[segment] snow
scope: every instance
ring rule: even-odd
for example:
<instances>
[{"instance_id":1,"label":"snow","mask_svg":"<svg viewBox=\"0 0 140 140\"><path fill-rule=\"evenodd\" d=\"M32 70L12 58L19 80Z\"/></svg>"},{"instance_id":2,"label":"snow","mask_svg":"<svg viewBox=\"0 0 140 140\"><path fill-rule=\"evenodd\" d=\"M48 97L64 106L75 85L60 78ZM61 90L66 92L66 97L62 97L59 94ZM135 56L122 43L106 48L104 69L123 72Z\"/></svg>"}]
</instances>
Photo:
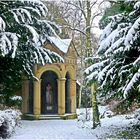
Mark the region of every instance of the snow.
<instances>
[{"instance_id":1,"label":"snow","mask_svg":"<svg viewBox=\"0 0 140 140\"><path fill-rule=\"evenodd\" d=\"M116 37L119 36L119 33L117 29L113 31L111 31L113 32L109 34L107 38L108 39L106 39L102 41L101 40L100 46L98 50L98 52L103 51L101 50L106 50L108 47L114 43Z\"/></svg>"},{"instance_id":2,"label":"snow","mask_svg":"<svg viewBox=\"0 0 140 140\"><path fill-rule=\"evenodd\" d=\"M85 78L89 79L87 80L89 81L93 79L93 78L97 78L95 77L97 76L99 72L97 71L95 71L93 72Z\"/></svg>"},{"instance_id":3,"label":"snow","mask_svg":"<svg viewBox=\"0 0 140 140\"><path fill-rule=\"evenodd\" d=\"M41 15L39 9L37 9L30 7L26 7L24 8L32 11L36 13L41 17Z\"/></svg>"},{"instance_id":4,"label":"snow","mask_svg":"<svg viewBox=\"0 0 140 140\"><path fill-rule=\"evenodd\" d=\"M1 140L1 137L5 136L10 137L13 132L14 132L15 128L19 123L20 118L21 114L21 112L18 110L8 109L1 111L0 109L0 128L1 126L6 128L4 129L6 130L2 131L2 128L0 132L1 132L0 138Z\"/></svg>"},{"instance_id":5,"label":"snow","mask_svg":"<svg viewBox=\"0 0 140 140\"><path fill-rule=\"evenodd\" d=\"M31 15L29 11L23 8L16 8L18 9L14 9L10 10L12 14L13 14L16 21L17 22L20 24L20 23L23 24L21 23L26 23L28 21L30 23L32 23L32 20Z\"/></svg>"},{"instance_id":6,"label":"snow","mask_svg":"<svg viewBox=\"0 0 140 140\"><path fill-rule=\"evenodd\" d=\"M7 55L11 50L12 52L12 58L16 57L15 56L16 50L17 50L18 38L16 34L14 33L6 32L2 33L4 32L0 33L0 49L2 53L3 56Z\"/></svg>"},{"instance_id":7,"label":"snow","mask_svg":"<svg viewBox=\"0 0 140 140\"><path fill-rule=\"evenodd\" d=\"M128 117L131 119L126 119L128 115L118 115L114 116L114 114L109 110L107 106L99 106L99 110L101 115L104 114L104 116L101 120L101 126L99 126L95 129L91 129L92 125L91 117L89 117L89 121L84 121L84 115L86 110L85 108L79 109L77 109L78 117L79 119L81 113L83 117L83 119L81 122L75 119L76 120L48 120L30 121L24 120L23 119L21 128L17 128L16 131L16 133L10 138L13 139L90 139L105 138L107 134L114 134L119 131L120 131L126 127L130 126L135 123L135 121L134 117L130 114L131 117ZM87 112L88 111L90 115L92 115L92 111L91 108L88 108ZM112 117L107 117L109 116L108 114L112 115ZM82 123L83 125L80 124Z\"/></svg>"},{"instance_id":8,"label":"snow","mask_svg":"<svg viewBox=\"0 0 140 140\"><path fill-rule=\"evenodd\" d=\"M48 51L42 48L40 48L40 52L46 56L44 57L47 64L47 61L51 63L52 63L52 61L48 55L47 52ZM41 58L43 66L44 64L45 66L45 62L42 60L44 60L43 57L39 52L38 50L39 55L40 54L39 58Z\"/></svg>"},{"instance_id":9,"label":"snow","mask_svg":"<svg viewBox=\"0 0 140 140\"><path fill-rule=\"evenodd\" d=\"M121 14L117 14L119 15L111 16L110 17L112 20L105 28L103 31L103 32L100 38L100 46L98 50L98 53L103 51L107 49L115 42L117 37L120 37L122 31L123 33L124 31L124 29L120 29L122 28L118 25L116 29L114 30L113 31L113 27L117 25L117 22L113 22L116 20L117 21L121 21L122 17L122 16Z\"/></svg>"},{"instance_id":10,"label":"snow","mask_svg":"<svg viewBox=\"0 0 140 140\"><path fill-rule=\"evenodd\" d=\"M22 100L22 97L20 96L15 96L11 97L11 100Z\"/></svg>"},{"instance_id":11,"label":"snow","mask_svg":"<svg viewBox=\"0 0 140 140\"><path fill-rule=\"evenodd\" d=\"M128 32L126 36L124 44L125 44L126 48L126 50L130 50L129 49L131 45L132 43L133 45L134 38L137 39L138 35L137 34L137 30L139 30L140 22L140 18L138 18L132 26ZM134 36L135 34L135 38Z\"/></svg>"},{"instance_id":12,"label":"snow","mask_svg":"<svg viewBox=\"0 0 140 140\"><path fill-rule=\"evenodd\" d=\"M43 120L41 121L23 121L23 123L22 130L18 130L15 137L14 135L12 138L13 139L74 139L83 138L81 139L93 138L93 136L94 135L90 134L90 130L89 132L82 129L79 129L76 124L76 120L67 120L69 121L63 120Z\"/></svg>"},{"instance_id":13,"label":"snow","mask_svg":"<svg viewBox=\"0 0 140 140\"><path fill-rule=\"evenodd\" d=\"M106 76L100 87L101 88L103 88L103 85L104 87L107 81L107 79L110 75L111 78L111 75L114 71L114 67L113 67L107 71Z\"/></svg>"},{"instance_id":14,"label":"snow","mask_svg":"<svg viewBox=\"0 0 140 140\"><path fill-rule=\"evenodd\" d=\"M0 31L4 31L6 26L4 21L0 16Z\"/></svg>"},{"instance_id":15,"label":"snow","mask_svg":"<svg viewBox=\"0 0 140 140\"><path fill-rule=\"evenodd\" d=\"M102 31L102 33L100 39L101 41L105 39L103 38L106 38L112 31L112 27L111 29L112 23L111 21L105 28L103 33Z\"/></svg>"},{"instance_id":16,"label":"snow","mask_svg":"<svg viewBox=\"0 0 140 140\"><path fill-rule=\"evenodd\" d=\"M39 40L39 35L36 31L35 28L29 25L24 25L30 30L31 34L32 32L33 40L35 44L36 45L38 44ZM36 48L37 47L39 46L36 46Z\"/></svg>"},{"instance_id":17,"label":"snow","mask_svg":"<svg viewBox=\"0 0 140 140\"><path fill-rule=\"evenodd\" d=\"M50 41L56 45L57 48L58 46L58 50L59 48L62 52L67 53L69 47L71 42L71 39L62 39L55 37L49 37Z\"/></svg>"},{"instance_id":18,"label":"snow","mask_svg":"<svg viewBox=\"0 0 140 140\"><path fill-rule=\"evenodd\" d=\"M101 82L104 78L105 75L110 67L110 64L106 66L102 69L103 70L99 72L98 77L98 81Z\"/></svg>"},{"instance_id":19,"label":"snow","mask_svg":"<svg viewBox=\"0 0 140 140\"><path fill-rule=\"evenodd\" d=\"M80 87L81 85L81 84L79 80L76 80L76 82Z\"/></svg>"},{"instance_id":20,"label":"snow","mask_svg":"<svg viewBox=\"0 0 140 140\"><path fill-rule=\"evenodd\" d=\"M122 47L120 47L114 51L114 54L117 54L123 52L124 48Z\"/></svg>"},{"instance_id":21,"label":"snow","mask_svg":"<svg viewBox=\"0 0 140 140\"><path fill-rule=\"evenodd\" d=\"M140 2L137 2L134 6L135 10L136 9L140 7Z\"/></svg>"},{"instance_id":22,"label":"snow","mask_svg":"<svg viewBox=\"0 0 140 140\"><path fill-rule=\"evenodd\" d=\"M93 65L87 68L85 72L88 75L86 80L97 79L100 87L99 89L104 90L104 88L107 92L114 91L116 92L116 95L119 99L119 95L125 97L129 94L130 94L134 93L130 91L139 90L140 85L139 84L140 73L138 72L140 60L139 56L135 55L134 53L132 57L130 52L139 54L139 42L140 18L138 14L140 6L140 2L137 0L132 2L134 7L132 11L133 12L127 13L129 14L123 13L111 17L111 21L105 28L100 38L98 53L100 57L100 59ZM129 62L128 63L127 58L131 57L134 58L133 62ZM109 59L103 66L99 64L106 60ZM110 87L106 90L106 86ZM112 84L114 88L110 88L112 87ZM118 93L118 89L120 90ZM114 67L114 69L111 68ZM111 65L109 64L112 63Z\"/></svg>"},{"instance_id":23,"label":"snow","mask_svg":"<svg viewBox=\"0 0 140 140\"><path fill-rule=\"evenodd\" d=\"M126 98L128 94L128 93L132 88L137 81L139 80L140 76L140 69L138 69L138 71L134 74L132 78L129 82L127 86L124 91L124 98Z\"/></svg>"},{"instance_id":24,"label":"snow","mask_svg":"<svg viewBox=\"0 0 140 140\"><path fill-rule=\"evenodd\" d=\"M41 11L42 16L46 17L45 16L47 15L48 11L47 7L39 0L29 0L31 1L24 0L20 0L24 3L30 3L28 4L32 3L31 4L36 7L34 8L38 11L39 8L39 13Z\"/></svg>"},{"instance_id":25,"label":"snow","mask_svg":"<svg viewBox=\"0 0 140 140\"><path fill-rule=\"evenodd\" d=\"M20 10L23 15L24 12L24 15L25 13L31 23L32 20L31 15L29 11L25 9L21 8L20 8L16 10ZM26 18L25 17L25 19L26 19Z\"/></svg>"},{"instance_id":26,"label":"snow","mask_svg":"<svg viewBox=\"0 0 140 140\"><path fill-rule=\"evenodd\" d=\"M54 27L59 31L57 32L61 34L62 32L62 28L61 30L60 26L58 26L55 22L49 21L48 22L49 24Z\"/></svg>"},{"instance_id":27,"label":"snow","mask_svg":"<svg viewBox=\"0 0 140 140\"><path fill-rule=\"evenodd\" d=\"M85 71L86 74L89 74L91 70L92 71L94 69L96 69L105 65L105 63L106 63L110 60L108 59L101 62L98 62L88 67Z\"/></svg>"},{"instance_id":28,"label":"snow","mask_svg":"<svg viewBox=\"0 0 140 140\"><path fill-rule=\"evenodd\" d=\"M85 70L85 73L87 74L91 73L89 72L92 71L94 69L99 67L100 65L101 67L101 63L96 63L92 65Z\"/></svg>"},{"instance_id":29,"label":"snow","mask_svg":"<svg viewBox=\"0 0 140 140\"><path fill-rule=\"evenodd\" d=\"M133 65L137 65L136 64L140 63L140 55L133 63Z\"/></svg>"},{"instance_id":30,"label":"snow","mask_svg":"<svg viewBox=\"0 0 140 140\"><path fill-rule=\"evenodd\" d=\"M121 38L119 39L115 42L106 50L105 54L106 56L112 52L113 52L114 49L119 47L122 43L124 40L124 38Z\"/></svg>"},{"instance_id":31,"label":"snow","mask_svg":"<svg viewBox=\"0 0 140 140\"><path fill-rule=\"evenodd\" d=\"M2 56L8 55L9 53L12 58L19 57L18 55L23 55L24 57L24 66L23 66L27 73L31 75L33 75L31 68L34 63L36 63L44 65L49 62L51 63L55 60L63 60L57 53L49 51L44 49L43 46L45 42L48 38L48 36L53 35L57 37L57 34L55 33L54 26L57 28L54 23L51 23L46 20L46 16L48 12L48 10L41 0L29 0L31 1L24 0L20 0L21 4L16 4L16 0L11 3L13 5L11 5L6 13L1 12L0 21L0 32L1 30L0 37L0 51ZM18 27L25 31L24 36L22 32L23 31L18 31L14 30L14 28L16 29ZM12 15L11 16L11 22L8 22L7 17L8 14ZM63 44L67 44L65 45L66 47L68 42L66 39ZM5 32L6 29L14 32ZM4 5L6 5L10 2L4 2ZM23 42L24 40L24 44L23 46Z\"/></svg>"}]
</instances>

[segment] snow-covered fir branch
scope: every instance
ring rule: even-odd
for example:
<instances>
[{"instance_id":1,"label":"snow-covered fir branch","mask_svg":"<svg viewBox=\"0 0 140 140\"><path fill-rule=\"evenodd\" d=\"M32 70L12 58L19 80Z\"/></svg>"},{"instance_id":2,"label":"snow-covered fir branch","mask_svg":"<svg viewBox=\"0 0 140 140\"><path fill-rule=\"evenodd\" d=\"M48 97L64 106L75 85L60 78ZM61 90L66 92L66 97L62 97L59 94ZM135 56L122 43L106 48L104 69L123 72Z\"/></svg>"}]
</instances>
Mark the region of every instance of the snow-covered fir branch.
<instances>
[{"instance_id":1,"label":"snow-covered fir branch","mask_svg":"<svg viewBox=\"0 0 140 140\"><path fill-rule=\"evenodd\" d=\"M116 15L111 17L111 21L110 22L105 28L100 38L100 46L98 50L98 54L100 58L98 62L87 68L85 72L87 75L87 81L95 80L98 81L101 90L107 94L112 92L114 93L115 91L115 96L121 97L124 98L128 98L134 93L139 92L140 80L140 44L139 39L140 41L140 2L137 0L135 1L125 1L129 6L129 4L134 7L133 8L129 13L124 13Z\"/></svg>"},{"instance_id":2,"label":"snow-covered fir branch","mask_svg":"<svg viewBox=\"0 0 140 140\"><path fill-rule=\"evenodd\" d=\"M23 59L23 66L26 71L28 74L32 72L32 67L34 63L38 63L44 65L46 64L44 63L51 63L55 61L63 61L63 59L57 54L48 50L48 49L43 48L44 43L49 40L49 36L54 36L58 38L59 38L55 31L59 32L58 26L57 26L53 23L49 21L45 20L47 15L48 11L47 7L39 0L19 0L15 1L1 1L0 4L0 55L4 57L6 56L10 56L13 58Z\"/></svg>"}]
</instances>

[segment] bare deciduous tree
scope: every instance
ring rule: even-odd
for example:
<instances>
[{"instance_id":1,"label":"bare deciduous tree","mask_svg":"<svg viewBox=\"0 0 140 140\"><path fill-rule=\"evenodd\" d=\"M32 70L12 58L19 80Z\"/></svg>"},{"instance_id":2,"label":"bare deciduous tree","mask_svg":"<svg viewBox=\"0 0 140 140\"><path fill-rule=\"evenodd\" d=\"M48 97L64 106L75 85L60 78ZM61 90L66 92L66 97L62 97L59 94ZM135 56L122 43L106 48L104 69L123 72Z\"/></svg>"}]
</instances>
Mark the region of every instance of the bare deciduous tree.
<instances>
[{"instance_id":1,"label":"bare deciduous tree","mask_svg":"<svg viewBox=\"0 0 140 140\"><path fill-rule=\"evenodd\" d=\"M71 0L65 0L60 2L52 1L46 2L51 6L47 6L49 7L50 16L51 15L49 20L52 20L58 24L62 27L62 31L61 36L65 38L68 37L72 38L75 46L78 51L79 55L78 64L79 62L78 69L78 77L81 84L79 96L79 101L78 107L82 106L81 105L82 92L86 85L84 74L84 71L86 67L90 65L84 60L88 57L91 57L95 52L97 49L98 38L95 36L96 32L95 33L93 29L94 29L99 25L95 22L98 22L98 17L102 15L104 9L101 8L104 1L105 0L79 0L75 1ZM97 101L93 101L94 98L96 100L96 94L92 93L92 101L96 103L96 102ZM95 115L98 116L98 113L95 108L97 105L93 107ZM95 87L95 85L92 86Z\"/></svg>"}]
</instances>

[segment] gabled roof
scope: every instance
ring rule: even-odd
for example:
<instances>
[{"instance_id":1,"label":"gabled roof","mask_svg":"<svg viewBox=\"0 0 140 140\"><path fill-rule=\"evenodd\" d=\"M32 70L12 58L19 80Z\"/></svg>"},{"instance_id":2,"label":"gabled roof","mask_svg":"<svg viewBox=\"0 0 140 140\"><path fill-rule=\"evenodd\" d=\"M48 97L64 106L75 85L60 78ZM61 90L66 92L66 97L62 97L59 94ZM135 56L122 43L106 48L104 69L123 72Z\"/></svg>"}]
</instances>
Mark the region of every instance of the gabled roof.
<instances>
[{"instance_id":1,"label":"gabled roof","mask_svg":"<svg viewBox=\"0 0 140 140\"><path fill-rule=\"evenodd\" d=\"M70 46L70 44L72 40L70 39L63 39L55 37L49 37L50 42L52 42L58 49L64 53L67 53L68 49Z\"/></svg>"}]
</instances>

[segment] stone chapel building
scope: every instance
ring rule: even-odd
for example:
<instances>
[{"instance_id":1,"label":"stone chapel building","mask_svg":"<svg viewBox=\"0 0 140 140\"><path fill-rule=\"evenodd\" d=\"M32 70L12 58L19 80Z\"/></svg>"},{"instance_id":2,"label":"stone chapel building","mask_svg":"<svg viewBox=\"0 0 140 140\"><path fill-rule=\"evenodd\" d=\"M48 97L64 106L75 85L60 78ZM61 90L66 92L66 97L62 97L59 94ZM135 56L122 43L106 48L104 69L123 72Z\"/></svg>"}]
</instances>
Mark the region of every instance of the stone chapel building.
<instances>
[{"instance_id":1,"label":"stone chapel building","mask_svg":"<svg viewBox=\"0 0 140 140\"><path fill-rule=\"evenodd\" d=\"M23 97L22 111L26 119L44 119L48 117L48 116L53 117L59 117L65 119L71 118L75 118L76 116L76 73L77 57L77 53L75 48L72 44L70 39L59 39L55 37L50 37L51 41L51 43L47 43L43 46L46 48L57 53L58 54L64 59L64 63L57 63L47 64L43 66L41 65L36 64L34 67L34 72L35 76L40 80L34 80L36 79L30 80L26 79L23 81L22 88L22 99Z\"/></svg>"}]
</instances>

